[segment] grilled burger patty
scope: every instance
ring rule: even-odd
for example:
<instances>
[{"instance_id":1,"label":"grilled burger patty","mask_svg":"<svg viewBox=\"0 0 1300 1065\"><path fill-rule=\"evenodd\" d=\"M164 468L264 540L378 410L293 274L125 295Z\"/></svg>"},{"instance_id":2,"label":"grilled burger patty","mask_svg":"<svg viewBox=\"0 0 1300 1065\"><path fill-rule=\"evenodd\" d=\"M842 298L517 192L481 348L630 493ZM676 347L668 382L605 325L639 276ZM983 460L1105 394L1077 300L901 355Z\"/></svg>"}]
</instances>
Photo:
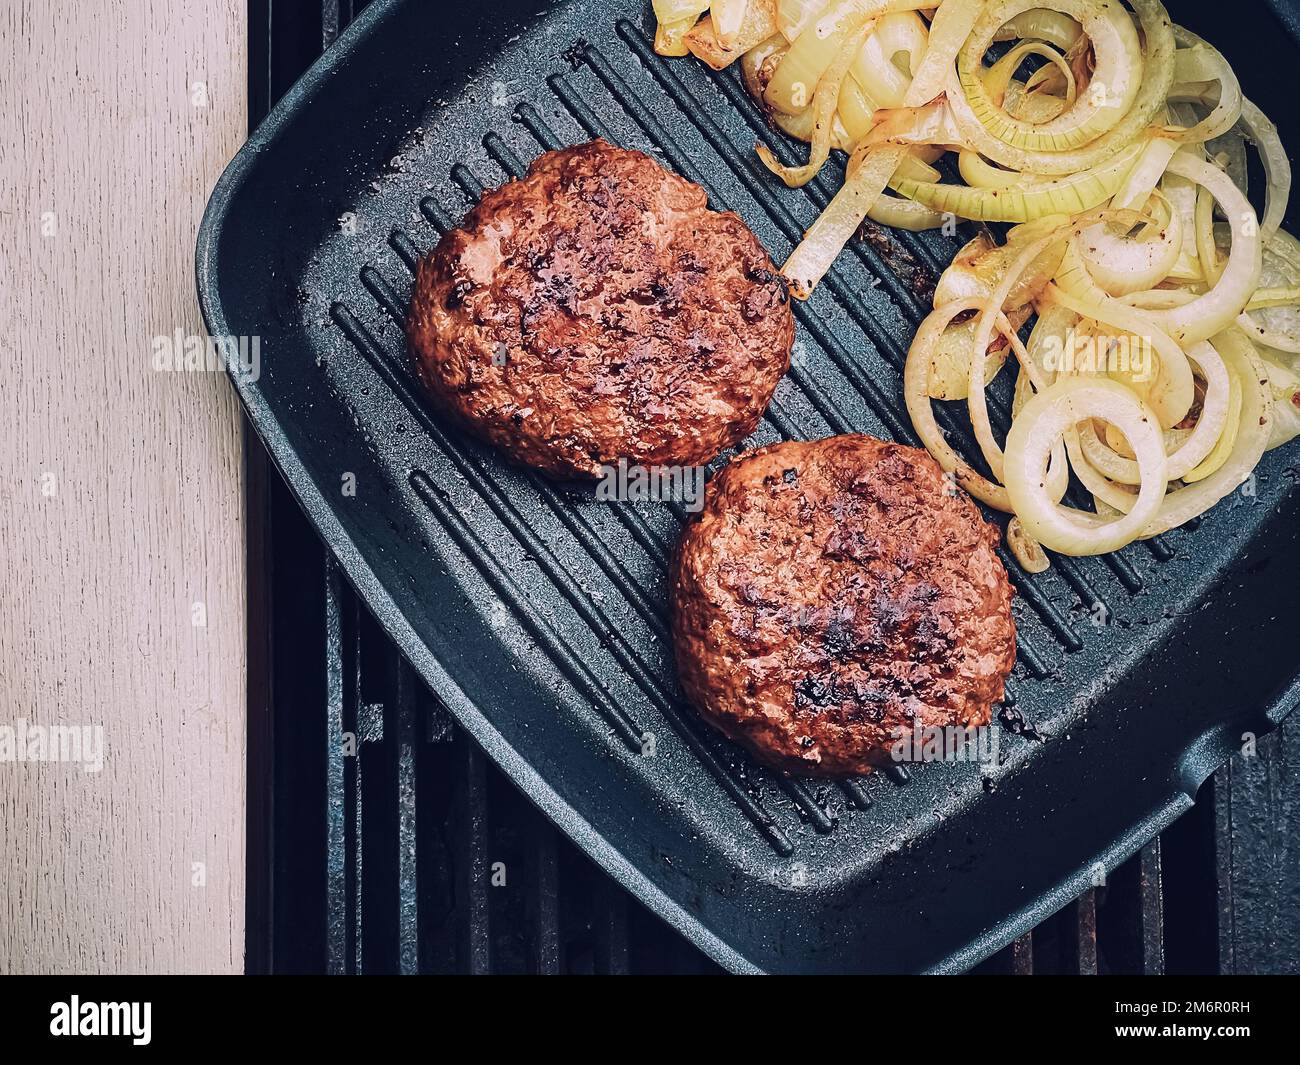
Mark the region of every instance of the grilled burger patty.
<instances>
[{"instance_id":1,"label":"grilled burger patty","mask_svg":"<svg viewBox=\"0 0 1300 1065\"><path fill-rule=\"evenodd\" d=\"M648 156L597 141L539 156L524 177L487 193L458 229L451 230L419 265L407 334L422 379L437 406L515 460L560 476L597 476L620 458L646 466L688 466L703 464L753 431L789 363L794 327L786 289L767 254L736 214L709 211L703 189L664 169Z\"/></svg>"},{"instance_id":2,"label":"grilled burger patty","mask_svg":"<svg viewBox=\"0 0 1300 1065\"><path fill-rule=\"evenodd\" d=\"M671 575L676 653L684 691L708 721L766 762L798 775L852 775L889 762L892 743L915 726L986 725L1015 659L1010 583L996 552L998 534L966 497L953 491L937 463L926 452L860 435L844 435L813 442L783 442L739 456L709 483L704 510L685 532Z\"/></svg>"}]
</instances>

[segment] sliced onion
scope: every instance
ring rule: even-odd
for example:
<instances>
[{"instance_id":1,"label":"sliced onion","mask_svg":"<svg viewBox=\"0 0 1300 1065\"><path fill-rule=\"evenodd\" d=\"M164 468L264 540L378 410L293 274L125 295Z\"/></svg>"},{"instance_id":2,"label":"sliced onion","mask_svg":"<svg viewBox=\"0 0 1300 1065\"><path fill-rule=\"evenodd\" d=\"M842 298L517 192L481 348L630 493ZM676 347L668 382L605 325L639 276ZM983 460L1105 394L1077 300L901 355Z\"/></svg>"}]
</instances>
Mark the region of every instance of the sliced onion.
<instances>
[{"instance_id":1,"label":"sliced onion","mask_svg":"<svg viewBox=\"0 0 1300 1065\"><path fill-rule=\"evenodd\" d=\"M1165 450L1154 413L1125 387L1109 380L1061 379L1029 401L1013 424L1007 439L1005 464L1006 492L1028 535L1049 549L1065 555L1092 555L1117 550L1136 538L1159 511L1167 480ZM1118 427L1127 437L1142 472L1142 485L1128 513L1109 521L1053 502L1047 490L1046 473L1051 452L1079 421L1099 417Z\"/></svg>"},{"instance_id":2,"label":"sliced onion","mask_svg":"<svg viewBox=\"0 0 1300 1065\"><path fill-rule=\"evenodd\" d=\"M797 115L792 116L777 112L772 112L771 117L774 123L785 133L794 138L811 144L817 135L816 131L817 115L812 107ZM837 112L832 118L830 133L830 142L832 146L847 150L852 144L849 133L845 128Z\"/></svg>"},{"instance_id":3,"label":"sliced onion","mask_svg":"<svg viewBox=\"0 0 1300 1065\"><path fill-rule=\"evenodd\" d=\"M789 167L781 163L767 145L760 143L755 147L763 163L790 187L801 187L814 177L828 159L834 132L834 123L841 87L847 75L849 66L870 29L870 23L864 23L846 34L830 65L825 71L817 85L813 101L814 124L809 162L801 166Z\"/></svg>"},{"instance_id":4,"label":"sliced onion","mask_svg":"<svg viewBox=\"0 0 1300 1065\"><path fill-rule=\"evenodd\" d=\"M1196 254L1194 235L1196 231L1195 210L1198 197L1198 188L1195 184L1175 175L1167 174L1160 183L1160 189L1178 217L1183 236L1183 244L1178 261L1169 276L1169 280L1184 282L1203 282L1199 260Z\"/></svg>"},{"instance_id":5,"label":"sliced onion","mask_svg":"<svg viewBox=\"0 0 1300 1065\"><path fill-rule=\"evenodd\" d=\"M1064 112L1068 105L1067 99L1044 91L1032 91L1023 83L1013 80L1009 86L1003 104L1004 110L1015 119L1037 125L1055 120Z\"/></svg>"},{"instance_id":6,"label":"sliced onion","mask_svg":"<svg viewBox=\"0 0 1300 1065\"><path fill-rule=\"evenodd\" d=\"M836 194L782 267L781 273L789 282L791 294L797 299L807 299L845 245L854 235L868 211L876 202L905 154L905 148L887 146L875 149L866 157Z\"/></svg>"},{"instance_id":7,"label":"sliced onion","mask_svg":"<svg viewBox=\"0 0 1300 1065\"><path fill-rule=\"evenodd\" d=\"M1273 350L1259 352L1269 377L1273 398L1273 427L1267 447L1271 449L1288 442L1300 434L1300 376L1294 363L1286 354Z\"/></svg>"},{"instance_id":8,"label":"sliced onion","mask_svg":"<svg viewBox=\"0 0 1300 1065\"><path fill-rule=\"evenodd\" d=\"M837 104L836 117L843 125L850 138L844 150L849 151L869 133L876 122L877 106L852 76L844 78L840 85Z\"/></svg>"},{"instance_id":9,"label":"sliced onion","mask_svg":"<svg viewBox=\"0 0 1300 1065\"><path fill-rule=\"evenodd\" d=\"M710 13L719 43L726 48L733 48L739 38L747 11L749 0L711 0Z\"/></svg>"},{"instance_id":10,"label":"sliced onion","mask_svg":"<svg viewBox=\"0 0 1300 1065\"><path fill-rule=\"evenodd\" d=\"M927 51L915 71L912 83L903 102L904 106L917 107L930 103L944 91L956 57L972 31L984 8L984 0L947 0L938 7L930 27Z\"/></svg>"},{"instance_id":11,"label":"sliced onion","mask_svg":"<svg viewBox=\"0 0 1300 1065\"><path fill-rule=\"evenodd\" d=\"M778 0L776 20L781 34L787 42L793 42L812 21L825 10L831 0Z\"/></svg>"},{"instance_id":12,"label":"sliced onion","mask_svg":"<svg viewBox=\"0 0 1300 1065\"><path fill-rule=\"evenodd\" d=\"M974 334L973 353L986 352L998 321L1003 318L1002 311L1013 288L1034 262L1055 244L1063 243L1064 238L1057 231L1029 243L1020 249L983 303ZM1003 479L1003 455L994 438L988 416L981 361L973 354L968 365L967 405L973 429L986 461L995 477ZM1028 372L1032 373L1036 369L1026 353L1021 356ZM1014 349L1019 345L1018 338L1010 338Z\"/></svg>"},{"instance_id":13,"label":"sliced onion","mask_svg":"<svg viewBox=\"0 0 1300 1065\"><path fill-rule=\"evenodd\" d=\"M1214 233L1214 200L1207 188L1201 185L1197 191L1197 196L1194 214L1194 233L1196 253L1202 279L1208 284L1214 284L1219 281L1223 269L1219 260L1219 255Z\"/></svg>"},{"instance_id":14,"label":"sliced onion","mask_svg":"<svg viewBox=\"0 0 1300 1065\"><path fill-rule=\"evenodd\" d=\"M1230 454L1220 467L1204 479L1169 492L1164 498L1158 512L1142 529L1141 538L1148 538L1175 528L1200 515L1246 481L1264 453L1271 436L1274 414L1267 370L1255 349L1243 332L1234 327L1215 337L1213 342L1231 372L1240 383L1242 396L1240 426ZM1132 504L1120 498L1120 510Z\"/></svg>"},{"instance_id":15,"label":"sliced onion","mask_svg":"<svg viewBox=\"0 0 1300 1065\"><path fill-rule=\"evenodd\" d=\"M1167 171L1170 161L1178 149L1178 143L1164 138L1153 138L1148 140L1125 181L1120 187L1111 206L1116 209L1138 209L1145 204Z\"/></svg>"},{"instance_id":16,"label":"sliced onion","mask_svg":"<svg viewBox=\"0 0 1300 1065\"><path fill-rule=\"evenodd\" d=\"M782 35L774 34L745 53L741 58L742 77L749 92L756 98L761 98L777 64L788 49L788 44Z\"/></svg>"},{"instance_id":17,"label":"sliced onion","mask_svg":"<svg viewBox=\"0 0 1300 1065\"><path fill-rule=\"evenodd\" d=\"M1273 416L1267 371L1250 342L1240 330L1232 328L1213 338L1213 343L1241 384L1242 400L1239 431L1230 455L1214 473L1194 483L1174 490L1165 497L1157 517L1143 529L1143 538L1154 536L1179 526L1203 513L1245 482L1260 460L1271 435Z\"/></svg>"},{"instance_id":18,"label":"sliced onion","mask_svg":"<svg viewBox=\"0 0 1300 1065\"><path fill-rule=\"evenodd\" d=\"M951 114L944 104L937 103L918 107L882 109L876 113L874 125L865 143L871 145L888 143L938 145L948 147L961 145L961 137L952 121Z\"/></svg>"},{"instance_id":19,"label":"sliced onion","mask_svg":"<svg viewBox=\"0 0 1300 1065\"><path fill-rule=\"evenodd\" d=\"M1050 567L1050 562L1041 545L1026 532L1019 517L1013 516L1008 523L1006 534L1006 541L1008 549L1027 573L1042 573Z\"/></svg>"},{"instance_id":20,"label":"sliced onion","mask_svg":"<svg viewBox=\"0 0 1300 1065\"><path fill-rule=\"evenodd\" d=\"M882 225L914 232L918 232L942 228L948 216L911 200L882 193L867 212L867 217Z\"/></svg>"},{"instance_id":21,"label":"sliced onion","mask_svg":"<svg viewBox=\"0 0 1300 1065\"><path fill-rule=\"evenodd\" d=\"M793 41L775 71L764 93L764 101L775 110L792 116L812 106L814 94L822 79L849 37L860 29L869 19L863 4L840 0L826 10Z\"/></svg>"},{"instance_id":22,"label":"sliced onion","mask_svg":"<svg viewBox=\"0 0 1300 1065\"><path fill-rule=\"evenodd\" d=\"M1066 104L1072 104L1077 98L1077 87L1074 74L1062 54L1044 42L1036 40L1026 40L1011 50L987 70L980 75L985 92L995 107L1004 107L1005 96L1013 76L1025 59L1032 54L1047 60L1049 65L1060 71L1066 86ZM1047 65L1040 70L1050 69Z\"/></svg>"},{"instance_id":23,"label":"sliced onion","mask_svg":"<svg viewBox=\"0 0 1300 1065\"><path fill-rule=\"evenodd\" d=\"M1158 0L1130 0L1139 17L1146 48L1143 78L1129 110L1113 128L1082 147L1057 152L1024 150L1004 143L985 129L969 105L954 71L948 83L947 104L969 148L976 150L989 159L1008 168L1046 176L1071 174L1097 166L1133 142L1145 128L1154 123L1164 105L1172 83L1175 42L1167 11Z\"/></svg>"},{"instance_id":24,"label":"sliced onion","mask_svg":"<svg viewBox=\"0 0 1300 1065\"><path fill-rule=\"evenodd\" d=\"M978 122L997 140L1018 150L1059 152L1081 147L1114 128L1132 107L1142 80L1144 63L1136 28L1121 6L1087 0L998 0L987 7L964 45L958 59L958 80L970 110ZM1034 7L1044 7L1064 13L1081 23L1093 46L1097 64L1092 85L1098 88L1081 96L1057 119L1037 125L1017 120L997 106L984 85L982 59L1001 26L1012 17Z\"/></svg>"},{"instance_id":25,"label":"sliced onion","mask_svg":"<svg viewBox=\"0 0 1300 1065\"><path fill-rule=\"evenodd\" d=\"M1190 128L1168 133L1172 138L1183 143L1201 143L1223 135L1236 124L1242 113L1243 99L1239 83L1231 67L1221 54L1211 46L1198 39L1191 47L1178 50L1175 55L1175 84L1171 89L1169 99L1178 102L1192 100L1205 103L1210 98L1204 88L1192 89L1187 83L1219 83L1218 99L1209 114L1201 121ZM1176 37L1182 28L1175 28Z\"/></svg>"},{"instance_id":26,"label":"sliced onion","mask_svg":"<svg viewBox=\"0 0 1300 1065\"><path fill-rule=\"evenodd\" d=\"M695 26L697 20L692 17L675 22L662 22L657 25L653 46L655 52L661 56L678 57L690 54L686 38Z\"/></svg>"},{"instance_id":27,"label":"sliced onion","mask_svg":"<svg viewBox=\"0 0 1300 1065\"><path fill-rule=\"evenodd\" d=\"M1006 489L984 477L956 453L935 420L929 396L929 381L935 349L955 316L981 304L970 301L958 301L935 309L919 326L908 354L904 370L904 400L913 424L922 443L945 472L951 473L964 490L987 505L1006 512L1014 512Z\"/></svg>"},{"instance_id":28,"label":"sliced onion","mask_svg":"<svg viewBox=\"0 0 1300 1065\"><path fill-rule=\"evenodd\" d=\"M1078 270L1064 268L1057 281L1046 289L1044 299L1057 302L1080 316L1094 319L1130 335L1150 342L1159 361L1159 371L1147 392L1148 399L1157 413L1161 427L1171 428L1186 417L1194 398L1193 378L1186 354L1180 346L1155 323L1151 312L1141 311L1110 298L1089 300L1068 289L1069 280L1078 276Z\"/></svg>"},{"instance_id":29,"label":"sliced onion","mask_svg":"<svg viewBox=\"0 0 1300 1065\"><path fill-rule=\"evenodd\" d=\"M1166 218L1163 225L1146 225L1135 235L1121 234L1102 224L1095 225L1083 233L1077 243L1078 250L1092 278L1102 290L1115 297L1152 288L1164 280L1177 263L1182 246L1182 229L1179 217L1158 192L1152 195L1163 201Z\"/></svg>"},{"instance_id":30,"label":"sliced onion","mask_svg":"<svg viewBox=\"0 0 1300 1065\"><path fill-rule=\"evenodd\" d=\"M1180 307L1151 313L1156 322L1177 340L1188 343L1206 339L1226 329L1242 312L1258 284L1262 265L1262 243L1255 213L1248 200L1221 170L1185 152L1180 152L1171 159L1168 171L1206 187L1225 213L1232 231L1231 255L1217 283L1207 294Z\"/></svg>"},{"instance_id":31,"label":"sliced onion","mask_svg":"<svg viewBox=\"0 0 1300 1065\"><path fill-rule=\"evenodd\" d=\"M958 217L976 220L1006 222L1026 222L1052 214L1085 212L1111 199L1136 160L1141 148L1134 144L1095 169L1019 187L981 189L938 183L925 183L903 180L895 184L896 191L933 209L948 212Z\"/></svg>"},{"instance_id":32,"label":"sliced onion","mask_svg":"<svg viewBox=\"0 0 1300 1065\"><path fill-rule=\"evenodd\" d=\"M963 400L967 398L969 385L969 364L974 352L974 337L977 321L971 320L951 325L945 330L931 360L931 368L927 392L931 399L945 401ZM990 346L985 356L983 378L985 387L993 381L1003 366L1010 349L1005 343L1002 347Z\"/></svg>"},{"instance_id":33,"label":"sliced onion","mask_svg":"<svg viewBox=\"0 0 1300 1065\"><path fill-rule=\"evenodd\" d=\"M1255 344L1291 353L1300 353L1300 307L1285 305L1251 310L1239 317L1238 324ZM1261 285L1271 288L1291 288L1300 286L1300 243L1284 230L1277 230L1266 243L1260 280Z\"/></svg>"},{"instance_id":34,"label":"sliced onion","mask_svg":"<svg viewBox=\"0 0 1300 1065\"><path fill-rule=\"evenodd\" d=\"M1014 39L1033 39L1045 41L1064 51L1074 46L1082 36L1082 28L1070 17L1059 12L1042 8L1036 8L1013 17L1000 29L995 38L999 41Z\"/></svg>"},{"instance_id":35,"label":"sliced onion","mask_svg":"<svg viewBox=\"0 0 1300 1065\"><path fill-rule=\"evenodd\" d=\"M1300 302L1300 288L1294 287L1287 288L1258 288L1247 305L1247 310L1259 310L1293 306Z\"/></svg>"},{"instance_id":36,"label":"sliced onion","mask_svg":"<svg viewBox=\"0 0 1300 1065\"><path fill-rule=\"evenodd\" d=\"M860 49L850 69L853 79L878 107L889 108L902 106L916 69L927 47L928 33L924 21L914 12L898 12L881 17ZM902 53L908 54L909 68L906 73L895 64L895 57Z\"/></svg>"},{"instance_id":37,"label":"sliced onion","mask_svg":"<svg viewBox=\"0 0 1300 1065\"><path fill-rule=\"evenodd\" d=\"M934 301L935 306L957 299L971 297L990 298L1001 280L1005 277L1028 242L1009 238L1006 245L996 246L989 235L980 234L965 245L944 272L935 288ZM1065 243L1058 241L1048 245L1014 280L1001 305L1013 309L1034 301L1060 266ZM1061 226L1059 222L1038 235L1052 236Z\"/></svg>"},{"instance_id":38,"label":"sliced onion","mask_svg":"<svg viewBox=\"0 0 1300 1065\"><path fill-rule=\"evenodd\" d=\"M1046 386L1056 380L1057 370L1053 367L1048 366L1048 352L1060 352L1073 342L1069 338L1078 318L1072 311L1055 303L1045 302L1038 305L1038 316L1026 345L1028 356ZM1013 416L1017 415L1028 395L1018 393L1012 409Z\"/></svg>"},{"instance_id":39,"label":"sliced onion","mask_svg":"<svg viewBox=\"0 0 1300 1065\"><path fill-rule=\"evenodd\" d=\"M977 298L952 302L936 309L921 324L909 352L904 371L904 399L919 437L923 444L944 470L954 475L959 485L970 494L990 506L1008 512L1012 510L1006 489L982 476L953 450L935 420L929 396L930 378L937 349L946 330L957 315L985 306L986 302ZM1055 501L1064 495L1068 482L1068 469L1063 446L1053 453L1048 479L1048 490ZM1014 330L1004 316L998 316L997 327L1016 352L1026 374L1036 377L1036 372Z\"/></svg>"},{"instance_id":40,"label":"sliced onion","mask_svg":"<svg viewBox=\"0 0 1300 1065\"><path fill-rule=\"evenodd\" d=\"M652 0L651 5L658 23L674 23L688 18L696 19L709 9L711 0Z\"/></svg>"},{"instance_id":41,"label":"sliced onion","mask_svg":"<svg viewBox=\"0 0 1300 1065\"><path fill-rule=\"evenodd\" d=\"M1230 456L1240 430L1240 422L1243 398L1243 392L1239 374L1228 370L1229 388L1227 415L1218 440L1208 456L1199 464L1180 476L1185 483L1192 483L1206 478L1223 466Z\"/></svg>"},{"instance_id":42,"label":"sliced onion","mask_svg":"<svg viewBox=\"0 0 1300 1065\"><path fill-rule=\"evenodd\" d=\"M1028 175L995 167L988 163L976 152L963 150L959 154L959 172L964 181L973 188L1004 188L1020 186L1045 180Z\"/></svg>"},{"instance_id":43,"label":"sliced onion","mask_svg":"<svg viewBox=\"0 0 1300 1065\"><path fill-rule=\"evenodd\" d=\"M1201 412L1194 429L1173 449L1167 448L1167 477L1172 480L1182 478L1208 458L1223 434L1228 421L1231 404L1231 380L1223 359L1209 342L1201 342L1188 349L1188 356L1199 368L1207 384ZM1140 483L1141 474L1137 463L1114 452L1100 440L1093 425L1080 428L1080 439L1083 452L1091 464L1108 479L1132 486Z\"/></svg>"},{"instance_id":44,"label":"sliced onion","mask_svg":"<svg viewBox=\"0 0 1300 1065\"><path fill-rule=\"evenodd\" d=\"M812 103L814 91L847 39L866 23L894 12L915 11L931 0L837 0L815 16L795 38L765 91L763 99L770 107L787 114L796 114ZM773 13L772 27L763 39L777 31L776 18Z\"/></svg>"},{"instance_id":45,"label":"sliced onion","mask_svg":"<svg viewBox=\"0 0 1300 1065\"><path fill-rule=\"evenodd\" d=\"M1276 126L1249 99L1244 99L1242 105L1241 123L1251 141L1260 152L1267 179L1265 214L1260 222L1261 234L1266 241L1278 231L1285 214L1289 199L1292 177L1290 160L1278 136Z\"/></svg>"},{"instance_id":46,"label":"sliced onion","mask_svg":"<svg viewBox=\"0 0 1300 1065\"><path fill-rule=\"evenodd\" d=\"M706 15L684 36L684 42L692 54L716 70L724 69L741 57L745 52L768 39L776 32L774 0L751 0L746 9L745 17L738 34L730 44L723 44L715 31L712 16Z\"/></svg>"},{"instance_id":47,"label":"sliced onion","mask_svg":"<svg viewBox=\"0 0 1300 1065\"><path fill-rule=\"evenodd\" d=\"M944 332L933 354L928 393L933 400L963 400L967 398L971 374L968 366L974 352L975 332L979 321L974 318L950 326ZM985 358L984 382L986 387L994 380L1013 348L1007 334L1000 321L998 338L988 347ZM1006 320L1012 331L1018 331L1030 314L1029 308L1025 307L1007 313ZM986 296L976 300L987 300Z\"/></svg>"},{"instance_id":48,"label":"sliced onion","mask_svg":"<svg viewBox=\"0 0 1300 1065\"><path fill-rule=\"evenodd\" d=\"M1241 314L1258 284L1262 262L1261 244L1253 208L1227 176L1217 168L1184 152L1179 152L1170 162L1170 172L1206 186L1227 214L1232 233L1231 256L1217 283L1208 292L1180 305L1146 312L1155 328L1181 343L1193 343L1221 332ZM1102 291L1085 271L1073 271L1058 279L1063 290L1096 306L1097 313L1092 315L1123 327L1114 317L1122 303Z\"/></svg>"}]
</instances>

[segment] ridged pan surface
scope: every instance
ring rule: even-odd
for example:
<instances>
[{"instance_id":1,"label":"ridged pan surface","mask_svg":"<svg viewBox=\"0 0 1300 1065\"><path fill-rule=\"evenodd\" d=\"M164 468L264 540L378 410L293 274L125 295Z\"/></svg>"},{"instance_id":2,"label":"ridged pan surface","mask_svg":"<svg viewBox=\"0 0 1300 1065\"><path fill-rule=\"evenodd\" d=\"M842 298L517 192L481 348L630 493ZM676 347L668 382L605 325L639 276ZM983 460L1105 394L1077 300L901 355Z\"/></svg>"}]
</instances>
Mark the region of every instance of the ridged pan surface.
<instances>
[{"instance_id":1,"label":"ridged pan surface","mask_svg":"<svg viewBox=\"0 0 1300 1065\"><path fill-rule=\"evenodd\" d=\"M839 185L842 159L804 190L786 190L761 168L752 146L763 139L790 161L803 150L769 129L732 72L653 55L648 2L449 5L377 2L287 96L232 164L214 193L199 239L197 284L212 333L260 338L260 376L233 378L258 433L360 594L446 706L543 810L646 903L732 969L783 972L963 970L1089 887L1188 806L1206 775L1292 707L1299 572L1290 449L1267 455L1255 478L1198 524L1102 559L1057 559L1049 572L1031 577L1006 558L1015 589L1020 656L998 724L998 764L932 763L842 783L781 780L700 724L679 693L667 633L666 566L685 514L669 505L598 503L589 487L557 484L514 467L445 424L426 405L410 373L401 330L416 262L486 189L519 175L540 151L599 137L645 151L706 189L714 208L737 210L779 263ZM900 368L932 282L964 237L893 235L853 244L798 316L794 365L749 445L856 430L915 444L901 398ZM1222 45L1256 92L1270 61L1295 63L1295 46L1265 5L1247 5ZM1172 3L1173 14L1219 41L1205 8ZM972 453L957 410L945 415L955 444ZM995 423L1007 424L1006 381L994 390ZM1280 115L1284 138L1300 143L1291 114Z\"/></svg>"}]
</instances>

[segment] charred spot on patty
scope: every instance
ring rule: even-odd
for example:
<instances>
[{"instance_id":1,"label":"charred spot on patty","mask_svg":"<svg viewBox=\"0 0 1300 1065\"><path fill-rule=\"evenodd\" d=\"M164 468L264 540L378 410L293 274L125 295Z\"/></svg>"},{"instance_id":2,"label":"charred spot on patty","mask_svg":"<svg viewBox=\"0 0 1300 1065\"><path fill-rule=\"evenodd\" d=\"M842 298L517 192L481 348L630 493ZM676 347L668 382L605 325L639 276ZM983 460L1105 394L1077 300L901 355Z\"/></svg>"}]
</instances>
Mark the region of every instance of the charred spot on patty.
<instances>
[{"instance_id":1,"label":"charred spot on patty","mask_svg":"<svg viewBox=\"0 0 1300 1065\"><path fill-rule=\"evenodd\" d=\"M455 280L449 288L444 300L444 307L450 311L462 307L466 297L474 290L474 284L469 280L462 277Z\"/></svg>"}]
</instances>

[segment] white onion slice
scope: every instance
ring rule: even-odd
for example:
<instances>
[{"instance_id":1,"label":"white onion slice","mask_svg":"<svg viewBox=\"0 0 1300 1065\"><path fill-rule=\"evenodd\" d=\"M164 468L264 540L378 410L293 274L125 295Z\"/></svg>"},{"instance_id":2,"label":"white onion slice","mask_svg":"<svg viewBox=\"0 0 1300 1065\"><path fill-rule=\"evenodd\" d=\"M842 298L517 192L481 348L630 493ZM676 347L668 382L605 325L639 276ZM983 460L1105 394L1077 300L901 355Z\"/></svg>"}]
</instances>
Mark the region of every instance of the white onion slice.
<instances>
[{"instance_id":1,"label":"white onion slice","mask_svg":"<svg viewBox=\"0 0 1300 1065\"><path fill-rule=\"evenodd\" d=\"M1104 291L1115 297L1153 288L1168 277L1178 261L1183 241L1183 230L1180 215L1169 206L1164 225L1145 227L1135 235L1117 234L1104 224L1094 225L1082 234L1078 243L1079 252L1093 278ZM1154 235L1148 234L1146 229L1154 229ZM1157 191L1154 196L1164 198Z\"/></svg>"},{"instance_id":2,"label":"white onion slice","mask_svg":"<svg viewBox=\"0 0 1300 1065\"><path fill-rule=\"evenodd\" d=\"M920 325L908 354L904 370L904 399L914 427L922 443L945 471L952 474L963 489L989 506L1008 513L1013 511L1006 489L984 477L957 454L936 422L929 395L930 377L933 358L943 334L957 315L983 307L986 301L978 296L945 304L935 309ZM1048 488L1053 500L1060 500L1068 485L1068 470L1064 448L1060 446L1052 454ZM1037 376L1037 371L1004 314L997 315L997 328L1008 340L1031 379Z\"/></svg>"},{"instance_id":3,"label":"white onion slice","mask_svg":"<svg viewBox=\"0 0 1300 1065\"><path fill-rule=\"evenodd\" d=\"M1208 457L1222 434L1228 418L1230 383L1227 369L1221 356L1209 342L1201 342L1188 349L1187 355L1200 369L1207 386L1201 412L1194 429L1167 456L1167 477L1176 480L1195 468ZM1080 440L1083 452L1093 466L1108 479L1135 486L1142 480L1138 463L1115 453L1100 440L1093 425L1089 424L1080 429Z\"/></svg>"},{"instance_id":4,"label":"white onion slice","mask_svg":"<svg viewBox=\"0 0 1300 1065\"><path fill-rule=\"evenodd\" d=\"M1043 299L1057 302L1079 315L1113 327L1128 335L1150 343L1159 362L1159 371L1146 392L1163 428L1171 428L1186 417L1195 396L1193 376L1185 351L1155 323L1154 312L1140 311L1097 291L1103 297L1089 300L1065 289L1066 276L1064 270L1057 283L1047 285ZM1076 254L1075 261L1081 263Z\"/></svg>"},{"instance_id":5,"label":"white onion slice","mask_svg":"<svg viewBox=\"0 0 1300 1065\"><path fill-rule=\"evenodd\" d=\"M1167 482L1164 446L1155 413L1124 386L1110 380L1065 378L1030 400L1012 425L1005 452L1006 489L1011 502L1027 533L1040 544L1061 554L1076 556L1099 554L1117 550L1136 538L1159 510ZM1111 521L1054 502L1047 491L1046 471L1050 454L1079 421L1094 417L1106 420L1123 432L1135 453L1142 472L1142 485L1129 512Z\"/></svg>"},{"instance_id":6,"label":"white onion slice","mask_svg":"<svg viewBox=\"0 0 1300 1065\"><path fill-rule=\"evenodd\" d=\"M1300 306L1291 305L1248 311L1239 318L1238 323L1255 344L1292 353L1300 353ZM1265 288L1291 288L1300 285L1300 243L1285 230L1277 230L1267 242L1264 251L1260 285Z\"/></svg>"},{"instance_id":7,"label":"white onion slice","mask_svg":"<svg viewBox=\"0 0 1300 1065\"><path fill-rule=\"evenodd\" d=\"M1165 494L1157 514L1141 529L1141 539L1156 536L1179 526L1208 510L1247 481L1266 449L1271 436L1274 418L1269 377L1265 365L1244 333L1235 327L1215 337L1214 343L1229 369L1239 380L1242 390L1242 404L1239 432L1229 457L1216 471L1203 479ZM1120 498L1121 509L1132 505Z\"/></svg>"},{"instance_id":8,"label":"white onion slice","mask_svg":"<svg viewBox=\"0 0 1300 1065\"><path fill-rule=\"evenodd\" d=\"M1230 258L1216 285L1205 294L1181 307L1151 312L1154 320L1176 340L1183 343L1191 343L1211 337L1227 328L1242 312L1258 285L1262 264L1262 243L1256 213L1246 198L1222 170L1185 152L1179 152L1170 161L1169 172L1188 179L1207 188L1221 207L1231 227L1232 241Z\"/></svg>"},{"instance_id":9,"label":"white onion slice","mask_svg":"<svg viewBox=\"0 0 1300 1065\"><path fill-rule=\"evenodd\" d=\"M1266 241L1278 231L1285 214L1289 199L1292 180L1291 163L1278 135L1276 127L1257 106L1245 98L1242 105L1241 124L1260 153L1268 183L1264 216L1260 222L1261 234Z\"/></svg>"}]
</instances>

